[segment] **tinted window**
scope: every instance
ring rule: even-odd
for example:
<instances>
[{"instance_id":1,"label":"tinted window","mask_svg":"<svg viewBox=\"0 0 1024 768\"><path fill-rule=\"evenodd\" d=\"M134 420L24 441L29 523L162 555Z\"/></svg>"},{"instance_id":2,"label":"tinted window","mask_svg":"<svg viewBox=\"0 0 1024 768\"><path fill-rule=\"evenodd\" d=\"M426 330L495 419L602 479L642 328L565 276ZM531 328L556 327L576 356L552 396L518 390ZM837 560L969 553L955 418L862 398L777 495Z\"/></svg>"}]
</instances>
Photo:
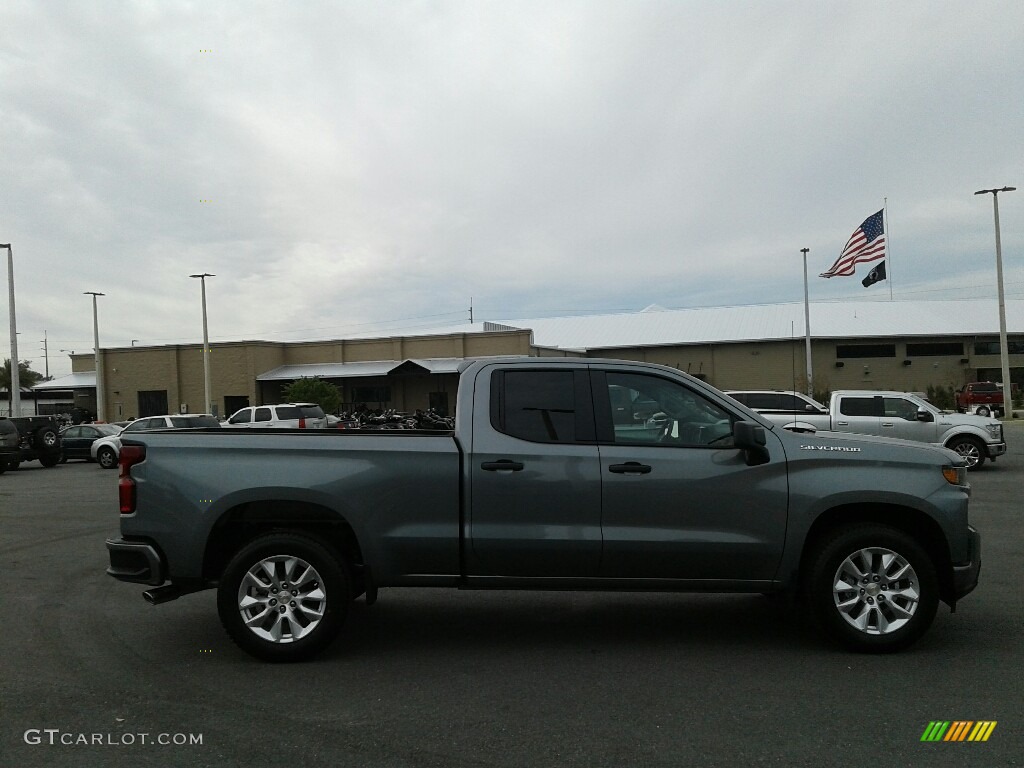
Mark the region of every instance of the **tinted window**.
<instances>
[{"instance_id":1,"label":"tinted window","mask_svg":"<svg viewBox=\"0 0 1024 768\"><path fill-rule=\"evenodd\" d=\"M836 358L883 358L896 356L896 344L859 344L857 345L836 345Z\"/></svg>"},{"instance_id":2,"label":"tinted window","mask_svg":"<svg viewBox=\"0 0 1024 768\"><path fill-rule=\"evenodd\" d=\"M875 397L870 396L868 397L844 397L840 398L840 413L849 416L876 416L880 415L876 409Z\"/></svg>"},{"instance_id":3,"label":"tinted window","mask_svg":"<svg viewBox=\"0 0 1024 768\"><path fill-rule=\"evenodd\" d=\"M300 406L299 409L302 415L306 418L315 418L320 419L325 418L325 414L321 407L317 405L312 405L310 406Z\"/></svg>"},{"instance_id":4,"label":"tinted window","mask_svg":"<svg viewBox=\"0 0 1024 768\"><path fill-rule=\"evenodd\" d=\"M266 407L260 407L255 410L255 416L253 420L256 422L261 422L270 421L272 417L271 409Z\"/></svg>"},{"instance_id":5,"label":"tinted window","mask_svg":"<svg viewBox=\"0 0 1024 768\"><path fill-rule=\"evenodd\" d=\"M250 423L252 410L247 408L242 410L241 410L235 414L230 418L229 423L233 424L244 423Z\"/></svg>"},{"instance_id":6,"label":"tinted window","mask_svg":"<svg viewBox=\"0 0 1024 768\"><path fill-rule=\"evenodd\" d=\"M576 438L576 412L574 388L574 375L572 371L507 371L495 378L500 391L499 398L498 429L506 434L526 440L545 443L574 442Z\"/></svg>"},{"instance_id":7,"label":"tinted window","mask_svg":"<svg viewBox=\"0 0 1024 768\"><path fill-rule=\"evenodd\" d=\"M888 417L899 418L911 421L915 421L917 416L918 406L913 402L903 398L893 397L885 397L883 400L883 410L884 416Z\"/></svg>"},{"instance_id":8,"label":"tinted window","mask_svg":"<svg viewBox=\"0 0 1024 768\"><path fill-rule=\"evenodd\" d=\"M635 418L631 423L621 419L614 420L614 442L619 443L637 443L692 447L716 445L722 447L731 444L732 416L696 392L677 382L655 376L608 372L607 377L610 398L614 389L626 390L631 402L645 404L646 418ZM613 397L622 398L620 393Z\"/></svg>"},{"instance_id":9,"label":"tinted window","mask_svg":"<svg viewBox=\"0 0 1024 768\"><path fill-rule=\"evenodd\" d=\"M84 427L70 427L63 432L63 436L66 438L77 438L83 436Z\"/></svg>"},{"instance_id":10,"label":"tinted window","mask_svg":"<svg viewBox=\"0 0 1024 768\"><path fill-rule=\"evenodd\" d=\"M178 428L213 427L220 427L219 423L215 417L205 415L182 417L175 416L171 417L171 422L173 427Z\"/></svg>"},{"instance_id":11,"label":"tinted window","mask_svg":"<svg viewBox=\"0 0 1024 768\"><path fill-rule=\"evenodd\" d=\"M297 420L303 417L302 410L296 406L279 406L276 408L278 420Z\"/></svg>"},{"instance_id":12,"label":"tinted window","mask_svg":"<svg viewBox=\"0 0 1024 768\"><path fill-rule=\"evenodd\" d=\"M104 436L117 435L122 431L120 427L112 424L104 424L102 425L97 425L91 428L98 436Z\"/></svg>"},{"instance_id":13,"label":"tinted window","mask_svg":"<svg viewBox=\"0 0 1024 768\"><path fill-rule=\"evenodd\" d=\"M753 409L775 410L779 410L785 407L782 401L782 396L775 393L749 393L744 403L749 407Z\"/></svg>"},{"instance_id":14,"label":"tinted window","mask_svg":"<svg viewBox=\"0 0 1024 768\"><path fill-rule=\"evenodd\" d=\"M927 343L907 343L907 356L960 356L964 354L963 342L929 342Z\"/></svg>"}]
</instances>

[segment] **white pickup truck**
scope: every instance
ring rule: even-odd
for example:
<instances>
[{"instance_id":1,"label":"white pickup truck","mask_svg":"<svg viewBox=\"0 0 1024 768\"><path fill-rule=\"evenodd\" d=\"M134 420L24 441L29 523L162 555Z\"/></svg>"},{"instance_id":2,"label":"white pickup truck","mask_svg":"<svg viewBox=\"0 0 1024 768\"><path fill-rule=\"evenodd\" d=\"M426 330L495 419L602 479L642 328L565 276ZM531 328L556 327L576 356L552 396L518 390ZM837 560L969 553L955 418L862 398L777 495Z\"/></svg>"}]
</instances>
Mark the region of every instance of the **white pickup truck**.
<instances>
[{"instance_id":1,"label":"white pickup truck","mask_svg":"<svg viewBox=\"0 0 1024 768\"><path fill-rule=\"evenodd\" d=\"M930 443L955 450L967 460L970 469L980 468L987 458L992 461L1006 452L1002 424L994 418L944 412L918 395L911 393L892 391L848 390L832 392L829 408L797 391L727 391L730 396L788 430L807 433L831 431L885 436Z\"/></svg>"}]
</instances>

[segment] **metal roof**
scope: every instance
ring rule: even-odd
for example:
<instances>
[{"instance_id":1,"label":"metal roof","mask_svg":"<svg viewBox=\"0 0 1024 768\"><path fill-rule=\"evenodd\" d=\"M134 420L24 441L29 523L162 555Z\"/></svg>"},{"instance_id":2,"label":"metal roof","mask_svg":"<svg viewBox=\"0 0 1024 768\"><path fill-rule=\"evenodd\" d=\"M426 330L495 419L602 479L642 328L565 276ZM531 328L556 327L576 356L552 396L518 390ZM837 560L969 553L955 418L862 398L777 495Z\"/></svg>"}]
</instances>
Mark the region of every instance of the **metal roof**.
<instances>
[{"instance_id":1,"label":"metal roof","mask_svg":"<svg viewBox=\"0 0 1024 768\"><path fill-rule=\"evenodd\" d=\"M397 364L394 360L342 363L332 363L289 365L280 366L257 376L257 381L271 381L294 380L302 378L339 378L385 376L393 373L425 373L429 374L448 373L456 373L463 358L408 359Z\"/></svg>"},{"instance_id":2,"label":"metal roof","mask_svg":"<svg viewBox=\"0 0 1024 768\"><path fill-rule=\"evenodd\" d=\"M60 390L82 388L96 388L96 377L94 371L69 374L49 381L45 381L35 385L30 389L34 390Z\"/></svg>"},{"instance_id":3,"label":"metal roof","mask_svg":"<svg viewBox=\"0 0 1024 768\"><path fill-rule=\"evenodd\" d=\"M534 345L567 349L607 349L624 347L776 340L804 337L804 303L796 303L666 310L652 308L641 312L503 321L505 325L532 329ZM843 338L922 337L960 335L992 336L998 333L998 304L994 300L817 302L810 305L811 338ZM1024 334L1024 300L1009 300L1005 302L1008 333Z\"/></svg>"}]
</instances>

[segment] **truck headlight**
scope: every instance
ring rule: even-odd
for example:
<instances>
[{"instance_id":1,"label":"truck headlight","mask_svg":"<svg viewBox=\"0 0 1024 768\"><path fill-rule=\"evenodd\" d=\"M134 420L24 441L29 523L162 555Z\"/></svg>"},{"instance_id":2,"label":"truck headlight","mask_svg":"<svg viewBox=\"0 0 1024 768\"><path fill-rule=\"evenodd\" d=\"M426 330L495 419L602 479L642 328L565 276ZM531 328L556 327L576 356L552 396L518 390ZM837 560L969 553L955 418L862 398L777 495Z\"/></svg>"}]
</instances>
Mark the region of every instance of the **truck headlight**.
<instances>
[{"instance_id":1,"label":"truck headlight","mask_svg":"<svg viewBox=\"0 0 1024 768\"><path fill-rule=\"evenodd\" d=\"M986 427L993 440L1001 442L1002 440L1002 424L991 424Z\"/></svg>"}]
</instances>

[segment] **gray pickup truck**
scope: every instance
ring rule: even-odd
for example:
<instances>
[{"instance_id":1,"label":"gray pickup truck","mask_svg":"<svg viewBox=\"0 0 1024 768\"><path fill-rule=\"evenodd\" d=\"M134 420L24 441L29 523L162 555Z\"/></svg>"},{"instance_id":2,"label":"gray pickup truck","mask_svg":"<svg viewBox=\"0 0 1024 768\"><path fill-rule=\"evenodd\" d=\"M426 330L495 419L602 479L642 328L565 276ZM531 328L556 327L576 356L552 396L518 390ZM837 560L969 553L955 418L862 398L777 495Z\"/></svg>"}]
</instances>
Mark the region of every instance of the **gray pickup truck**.
<instances>
[{"instance_id":1,"label":"gray pickup truck","mask_svg":"<svg viewBox=\"0 0 1024 768\"><path fill-rule=\"evenodd\" d=\"M806 433L833 431L886 436L929 443L951 449L963 456L970 470L981 468L987 459L993 462L1007 450L1002 424L995 418L945 412L915 393L893 391L853 390L835 391L831 395L829 408L801 393L789 391L727 391L729 395L766 418L788 430Z\"/></svg>"},{"instance_id":2,"label":"gray pickup truck","mask_svg":"<svg viewBox=\"0 0 1024 768\"><path fill-rule=\"evenodd\" d=\"M452 432L295 430L211 430L152 432L126 436L120 455L120 538L107 540L111 577L152 586L145 598L155 604L215 586L219 615L228 634L242 649L261 659L283 662L307 658L330 644L343 624L350 601L361 595L371 604L382 587L792 593L829 636L855 651L888 652L908 647L928 629L940 600L952 606L976 586L980 568L980 537L968 521L969 490L964 459L950 450L910 442L853 435L814 436L787 432L697 379L663 366L610 360L521 358L467 361L460 372L455 428Z\"/></svg>"}]
</instances>

